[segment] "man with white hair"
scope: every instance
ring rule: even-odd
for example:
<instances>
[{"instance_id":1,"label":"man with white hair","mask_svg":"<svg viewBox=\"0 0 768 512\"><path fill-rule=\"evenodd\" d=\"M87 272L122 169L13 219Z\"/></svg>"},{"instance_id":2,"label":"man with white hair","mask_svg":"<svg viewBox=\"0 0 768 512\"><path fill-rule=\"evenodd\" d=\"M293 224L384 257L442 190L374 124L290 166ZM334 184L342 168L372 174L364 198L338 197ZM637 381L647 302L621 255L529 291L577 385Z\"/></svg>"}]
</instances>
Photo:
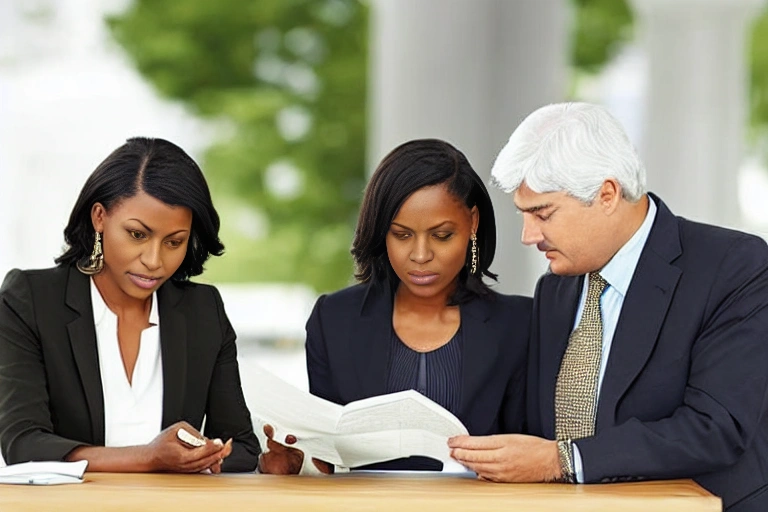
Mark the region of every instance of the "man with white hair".
<instances>
[{"instance_id":1,"label":"man with white hair","mask_svg":"<svg viewBox=\"0 0 768 512\"><path fill-rule=\"evenodd\" d=\"M462 436L449 440L453 457L487 480L513 482L560 481L586 483L690 477L721 498L727 511L768 511L768 247L762 239L740 232L694 222L673 215L659 197L646 192L645 169L619 123L603 107L581 103L547 105L528 116L515 131L493 165L492 180L512 197L523 218L522 242L546 253L551 271L540 278L535 292L527 380L528 435Z\"/></svg>"}]
</instances>

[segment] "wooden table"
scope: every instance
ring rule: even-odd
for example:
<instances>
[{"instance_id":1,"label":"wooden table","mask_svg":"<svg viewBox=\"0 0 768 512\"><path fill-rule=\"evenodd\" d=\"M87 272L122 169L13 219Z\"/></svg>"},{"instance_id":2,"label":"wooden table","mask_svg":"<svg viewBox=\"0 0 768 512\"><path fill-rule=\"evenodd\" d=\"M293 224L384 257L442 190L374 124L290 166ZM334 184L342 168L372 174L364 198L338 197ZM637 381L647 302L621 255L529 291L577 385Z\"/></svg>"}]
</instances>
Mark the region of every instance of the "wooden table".
<instances>
[{"instance_id":1,"label":"wooden table","mask_svg":"<svg viewBox=\"0 0 768 512\"><path fill-rule=\"evenodd\" d=\"M540 484L497 484L447 475L373 475L355 474L315 477L256 475L192 475L87 473L83 484L56 486L0 486L0 511L62 511L71 512L113 510L138 511L215 512L233 510L274 511L279 510L324 511L352 510L357 511L382 510L427 512L433 510L441 512L491 510L544 512L549 511L588 512L614 511L633 512L713 512L721 510L721 501L690 480L663 481L594 485Z\"/></svg>"}]
</instances>

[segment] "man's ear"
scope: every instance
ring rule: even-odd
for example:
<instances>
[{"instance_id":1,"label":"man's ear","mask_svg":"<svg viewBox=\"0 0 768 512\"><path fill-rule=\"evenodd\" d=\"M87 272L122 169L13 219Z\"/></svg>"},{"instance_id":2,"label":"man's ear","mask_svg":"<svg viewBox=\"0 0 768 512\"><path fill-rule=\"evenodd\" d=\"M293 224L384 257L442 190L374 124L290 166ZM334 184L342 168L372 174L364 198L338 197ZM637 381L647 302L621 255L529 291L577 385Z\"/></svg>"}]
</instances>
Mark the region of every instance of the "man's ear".
<instances>
[{"instance_id":1,"label":"man's ear","mask_svg":"<svg viewBox=\"0 0 768 512\"><path fill-rule=\"evenodd\" d=\"M604 211L606 215L610 215L615 212L622 198L622 192L620 183L614 178L608 178L603 183L598 193L596 200L600 208Z\"/></svg>"}]
</instances>

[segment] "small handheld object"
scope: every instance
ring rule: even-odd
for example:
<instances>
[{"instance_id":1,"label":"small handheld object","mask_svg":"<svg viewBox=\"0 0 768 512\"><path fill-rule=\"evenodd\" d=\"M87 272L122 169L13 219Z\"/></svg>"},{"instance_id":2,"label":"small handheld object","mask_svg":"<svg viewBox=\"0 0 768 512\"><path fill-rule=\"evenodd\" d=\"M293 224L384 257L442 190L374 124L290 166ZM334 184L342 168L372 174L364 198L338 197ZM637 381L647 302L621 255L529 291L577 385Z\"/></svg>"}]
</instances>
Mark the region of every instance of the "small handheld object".
<instances>
[{"instance_id":1,"label":"small handheld object","mask_svg":"<svg viewBox=\"0 0 768 512\"><path fill-rule=\"evenodd\" d=\"M206 441L193 435L187 431L183 428L179 428L177 431L177 438L187 445L194 447L200 447L205 445Z\"/></svg>"}]
</instances>

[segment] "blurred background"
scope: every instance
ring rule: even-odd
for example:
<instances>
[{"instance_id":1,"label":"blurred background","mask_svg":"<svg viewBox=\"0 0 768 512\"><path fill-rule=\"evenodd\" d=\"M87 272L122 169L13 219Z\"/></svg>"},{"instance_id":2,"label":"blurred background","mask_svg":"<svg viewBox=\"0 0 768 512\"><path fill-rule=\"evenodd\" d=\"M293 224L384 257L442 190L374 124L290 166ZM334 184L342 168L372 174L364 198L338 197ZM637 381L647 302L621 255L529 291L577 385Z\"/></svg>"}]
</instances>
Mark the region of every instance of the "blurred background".
<instances>
[{"instance_id":1,"label":"blurred background","mask_svg":"<svg viewBox=\"0 0 768 512\"><path fill-rule=\"evenodd\" d=\"M50 267L63 248L62 230L82 184L99 162L129 137L139 135L167 138L185 148L203 166L221 216L226 255L211 261L200 281L219 285L238 335L243 379L249 402L257 395L248 384L248 367L259 362L298 387L306 388L303 347L304 323L317 296L351 284L353 268L349 250L365 181L383 155L400 143L415 137L443 137L464 151L481 176L487 177L497 152L524 116L543 104L572 98L604 103L624 124L647 164L649 189L659 194L677 215L735 227L765 236L768 224L768 144L768 16L763 0L232 0L172 2L157 0L3 0L0 4L0 269ZM521 224L509 197L492 190L498 220L499 244L494 265L501 292L531 294L546 261L519 243Z\"/></svg>"}]
</instances>

